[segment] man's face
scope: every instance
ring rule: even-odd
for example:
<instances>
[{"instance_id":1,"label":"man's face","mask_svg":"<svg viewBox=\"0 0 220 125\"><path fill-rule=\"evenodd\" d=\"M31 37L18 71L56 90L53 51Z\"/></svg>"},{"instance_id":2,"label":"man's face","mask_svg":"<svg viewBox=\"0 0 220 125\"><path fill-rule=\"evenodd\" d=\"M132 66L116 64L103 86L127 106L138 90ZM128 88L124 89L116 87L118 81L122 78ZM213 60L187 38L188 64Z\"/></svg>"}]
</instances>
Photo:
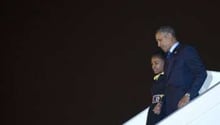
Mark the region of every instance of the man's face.
<instances>
[{"instance_id":1,"label":"man's face","mask_svg":"<svg viewBox=\"0 0 220 125\"><path fill-rule=\"evenodd\" d=\"M158 47L160 47L164 52L168 52L171 47L173 44L173 38L171 34L169 33L158 32L157 34L156 32L156 39Z\"/></svg>"}]
</instances>

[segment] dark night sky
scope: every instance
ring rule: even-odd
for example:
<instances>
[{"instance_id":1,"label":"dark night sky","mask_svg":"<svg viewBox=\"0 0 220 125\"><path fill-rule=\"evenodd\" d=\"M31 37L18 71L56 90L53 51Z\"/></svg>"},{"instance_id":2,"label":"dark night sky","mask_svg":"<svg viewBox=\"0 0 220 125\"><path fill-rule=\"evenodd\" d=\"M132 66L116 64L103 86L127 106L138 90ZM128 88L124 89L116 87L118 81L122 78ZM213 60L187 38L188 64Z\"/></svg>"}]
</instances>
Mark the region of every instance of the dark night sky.
<instances>
[{"instance_id":1,"label":"dark night sky","mask_svg":"<svg viewBox=\"0 0 220 125\"><path fill-rule=\"evenodd\" d=\"M150 88L152 80L152 72L150 66L150 56L157 48L154 33L157 28L162 25L171 25L176 29L178 38L181 42L193 45L198 51L208 70L220 70L219 48L217 44L219 44L219 6L215 3L194 2L187 3L183 1L174 3L166 1L161 2L133 1L119 1L115 0L103 1L80 1L76 2L68 0L59 1L29 0L24 1L8 1L2 4L1 28L2 32L1 43L2 62L1 69L3 73L0 86L1 98L1 112L4 116L2 122L6 125L93 125L118 125L124 122L147 107L150 103Z\"/></svg>"}]
</instances>

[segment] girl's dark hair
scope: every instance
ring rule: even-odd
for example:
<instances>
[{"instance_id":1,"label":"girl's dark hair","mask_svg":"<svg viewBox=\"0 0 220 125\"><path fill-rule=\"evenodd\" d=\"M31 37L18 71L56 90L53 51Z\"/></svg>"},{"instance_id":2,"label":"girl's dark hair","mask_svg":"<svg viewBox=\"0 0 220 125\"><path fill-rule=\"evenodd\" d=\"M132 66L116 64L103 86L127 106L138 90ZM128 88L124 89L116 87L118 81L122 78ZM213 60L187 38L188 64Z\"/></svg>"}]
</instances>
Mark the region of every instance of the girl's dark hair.
<instances>
[{"instance_id":1,"label":"girl's dark hair","mask_svg":"<svg viewBox=\"0 0 220 125\"><path fill-rule=\"evenodd\" d=\"M165 53L163 51L159 50L155 52L154 52L151 57L151 58L155 57L162 58L160 59L165 60Z\"/></svg>"}]
</instances>

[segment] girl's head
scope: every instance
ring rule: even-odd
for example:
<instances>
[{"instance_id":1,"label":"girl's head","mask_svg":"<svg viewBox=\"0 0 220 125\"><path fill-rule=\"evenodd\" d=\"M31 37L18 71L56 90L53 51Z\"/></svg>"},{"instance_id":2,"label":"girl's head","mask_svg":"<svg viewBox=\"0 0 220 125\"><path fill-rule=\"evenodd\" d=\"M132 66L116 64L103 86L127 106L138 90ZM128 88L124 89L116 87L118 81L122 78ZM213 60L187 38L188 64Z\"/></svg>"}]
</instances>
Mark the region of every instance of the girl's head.
<instances>
[{"instance_id":1,"label":"girl's head","mask_svg":"<svg viewBox=\"0 0 220 125\"><path fill-rule=\"evenodd\" d=\"M165 54L162 52L158 52L154 53L151 57L151 61L152 69L154 73L154 74L158 74L164 71L165 58Z\"/></svg>"}]
</instances>

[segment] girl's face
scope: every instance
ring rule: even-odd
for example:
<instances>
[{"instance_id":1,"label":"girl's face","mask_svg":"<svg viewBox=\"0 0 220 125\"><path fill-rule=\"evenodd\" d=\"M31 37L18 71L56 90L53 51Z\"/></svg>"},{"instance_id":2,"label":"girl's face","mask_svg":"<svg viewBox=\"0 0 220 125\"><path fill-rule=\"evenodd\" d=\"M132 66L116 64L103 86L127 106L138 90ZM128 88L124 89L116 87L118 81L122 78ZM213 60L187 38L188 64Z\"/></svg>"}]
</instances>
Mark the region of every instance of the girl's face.
<instances>
[{"instance_id":1,"label":"girl's face","mask_svg":"<svg viewBox=\"0 0 220 125\"><path fill-rule=\"evenodd\" d=\"M159 57L155 56L151 58L152 69L155 75L156 74L163 72L164 68L164 60Z\"/></svg>"}]
</instances>

